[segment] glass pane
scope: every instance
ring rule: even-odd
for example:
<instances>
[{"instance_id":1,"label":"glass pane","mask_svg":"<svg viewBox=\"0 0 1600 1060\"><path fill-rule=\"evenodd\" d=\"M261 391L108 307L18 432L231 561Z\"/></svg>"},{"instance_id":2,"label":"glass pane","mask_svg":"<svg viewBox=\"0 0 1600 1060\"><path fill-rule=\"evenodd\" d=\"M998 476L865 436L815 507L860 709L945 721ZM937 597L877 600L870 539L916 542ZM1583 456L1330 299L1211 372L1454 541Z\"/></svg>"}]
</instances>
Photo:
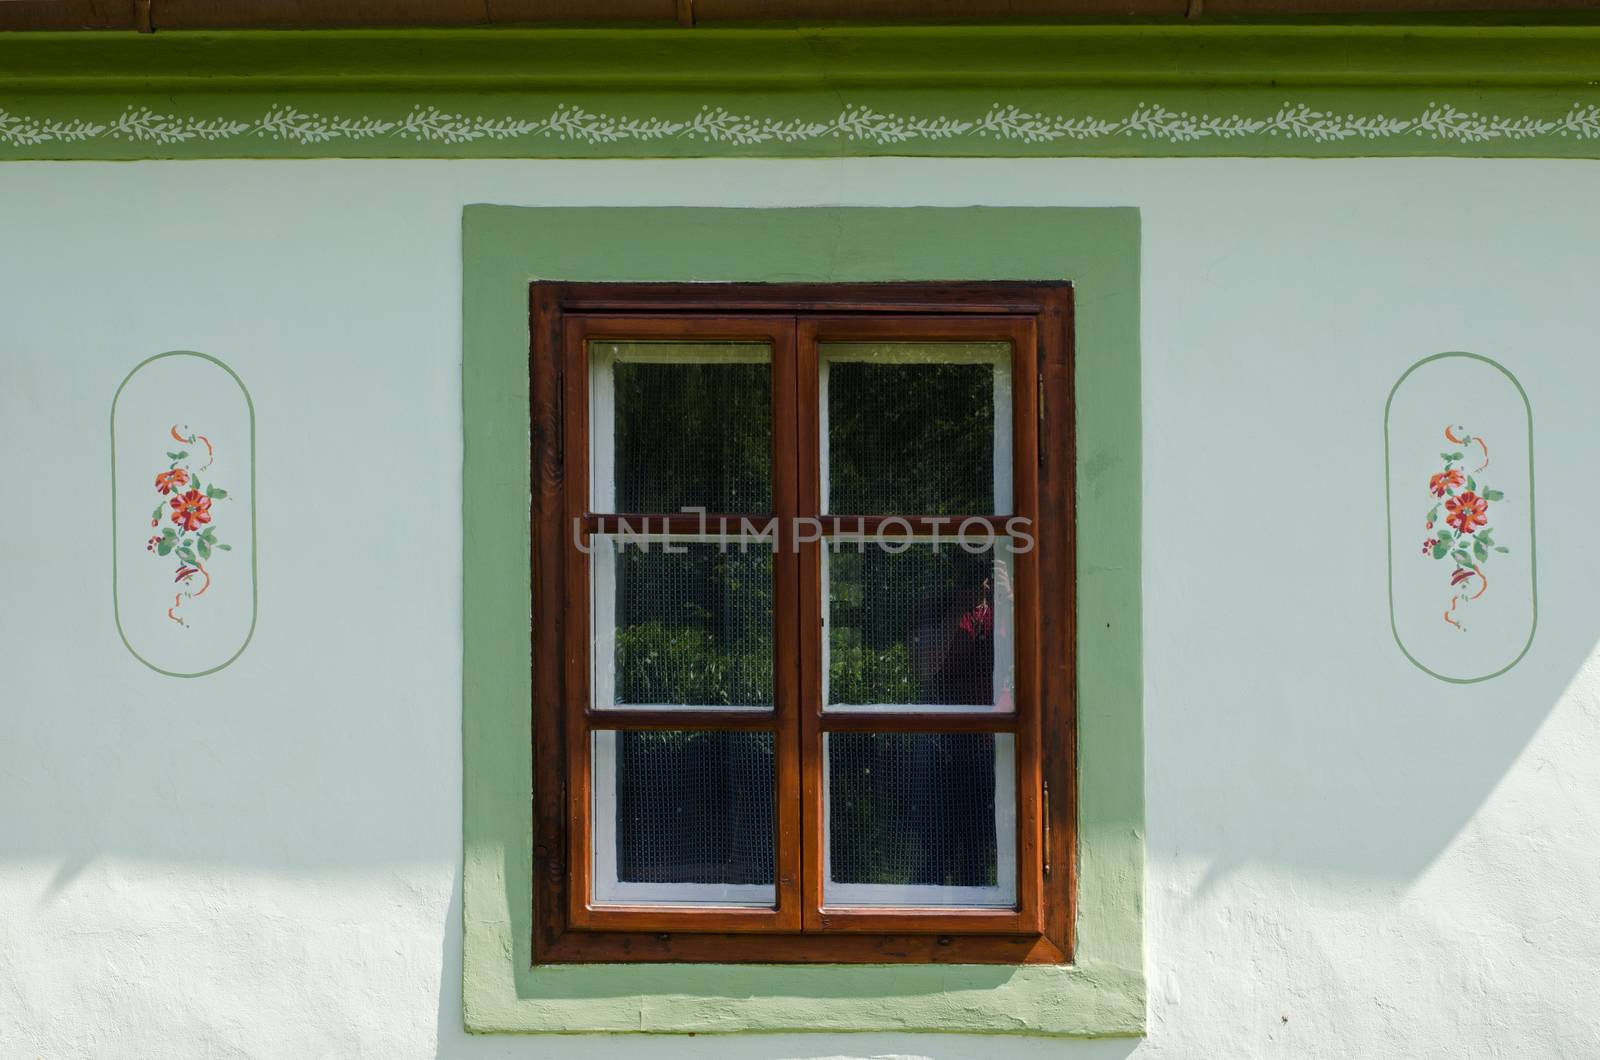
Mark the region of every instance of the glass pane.
<instances>
[{"instance_id":1,"label":"glass pane","mask_svg":"<svg viewBox=\"0 0 1600 1060\"><path fill-rule=\"evenodd\" d=\"M712 708L770 708L774 701L773 662L773 555L770 543L753 542L741 550L739 540L597 535L593 538L593 705L599 709L617 706L650 706Z\"/></svg>"},{"instance_id":2,"label":"glass pane","mask_svg":"<svg viewBox=\"0 0 1600 1060\"><path fill-rule=\"evenodd\" d=\"M764 513L772 510L771 465L770 348L764 343L596 342L589 343L591 369L593 500L595 511L670 513L699 506L713 513Z\"/></svg>"},{"instance_id":3,"label":"glass pane","mask_svg":"<svg viewBox=\"0 0 1600 1060\"><path fill-rule=\"evenodd\" d=\"M1016 897L1016 851L1014 737L1009 734L829 733L826 738L827 792L827 885L824 903L831 906L1012 906Z\"/></svg>"},{"instance_id":4,"label":"glass pane","mask_svg":"<svg viewBox=\"0 0 1600 1060\"><path fill-rule=\"evenodd\" d=\"M824 511L845 514L1006 514L1012 505L1010 343L819 343L825 424Z\"/></svg>"},{"instance_id":5,"label":"glass pane","mask_svg":"<svg viewBox=\"0 0 1600 1060\"><path fill-rule=\"evenodd\" d=\"M776 900L774 881L774 743L772 734L711 731L624 731L593 734L594 898L602 902L772 905Z\"/></svg>"},{"instance_id":6,"label":"glass pane","mask_svg":"<svg viewBox=\"0 0 1600 1060\"><path fill-rule=\"evenodd\" d=\"M1005 540L976 553L955 542L868 537L859 541L841 541L823 551L828 617L824 695L828 710L1014 711L1012 570L1009 543ZM989 542L975 536L968 541L973 549Z\"/></svg>"}]
</instances>

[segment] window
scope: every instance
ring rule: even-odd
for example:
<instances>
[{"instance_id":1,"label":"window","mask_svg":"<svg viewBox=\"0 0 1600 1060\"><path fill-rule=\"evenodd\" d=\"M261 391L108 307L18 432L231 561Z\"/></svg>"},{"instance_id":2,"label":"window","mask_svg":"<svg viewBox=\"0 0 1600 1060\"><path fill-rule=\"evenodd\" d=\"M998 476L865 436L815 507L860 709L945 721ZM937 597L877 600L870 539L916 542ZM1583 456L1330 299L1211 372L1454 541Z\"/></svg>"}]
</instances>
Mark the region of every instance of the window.
<instances>
[{"instance_id":1,"label":"window","mask_svg":"<svg viewBox=\"0 0 1600 1060\"><path fill-rule=\"evenodd\" d=\"M1074 888L1071 434L1071 289L1064 285L622 285L537 283L531 293L534 508L534 963L598 961L1066 963L1070 955Z\"/></svg>"}]
</instances>

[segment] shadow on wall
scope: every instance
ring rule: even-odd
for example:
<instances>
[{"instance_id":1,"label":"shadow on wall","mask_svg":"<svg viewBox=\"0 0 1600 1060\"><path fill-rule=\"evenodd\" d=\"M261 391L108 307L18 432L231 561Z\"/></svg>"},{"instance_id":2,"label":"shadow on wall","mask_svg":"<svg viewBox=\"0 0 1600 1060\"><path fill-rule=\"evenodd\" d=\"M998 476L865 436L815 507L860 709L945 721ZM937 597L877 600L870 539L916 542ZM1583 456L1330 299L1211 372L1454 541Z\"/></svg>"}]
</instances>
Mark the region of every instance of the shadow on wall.
<instances>
[{"instance_id":1,"label":"shadow on wall","mask_svg":"<svg viewBox=\"0 0 1600 1060\"><path fill-rule=\"evenodd\" d=\"M1445 685L1407 663L1391 636L1386 605L1381 400L1409 360L1367 369L1360 385L1304 360L1171 367L1146 387L1228 391L1254 415L1213 420L1200 475L1190 447L1146 424L1145 697L1147 819L1151 859L1203 859L1213 880L1247 863L1406 882L1422 872L1470 819L1521 753L1600 641L1600 614L1559 563L1584 553L1580 529L1600 522L1600 502L1576 458L1561 452L1552 424L1585 422L1583 378L1562 389L1514 352L1502 355L1527 386L1536 421L1541 580L1539 631L1527 656L1508 673L1479 685ZM459 684L438 669L432 626L415 602L452 600L460 573L452 563L417 571L407 584L391 576L418 547L404 527L325 573L329 598L360 602L363 612L392 615L388 633L354 632L337 608L273 611L285 602L267 593L257 642L233 667L198 681L179 681L148 672L125 652L105 620L74 665L44 654L17 660L11 677L21 696L51 709L4 711L0 802L28 806L42 790L53 793L44 812L14 815L5 823L7 857L50 857L58 866L41 903L53 899L96 857L294 870L423 861L460 865ZM1357 425L1314 470L1300 446L1263 446L1262 440L1304 434L1303 413L1282 400L1311 387L1328 397L1327 417ZM62 645L85 634L80 610L36 610L33 643ZM311 464L311 443L267 436L284 464ZM445 954L458 967L459 928L451 927ZM1116 454L1084 454L1091 472ZM1082 484L1082 503L1094 503L1093 473ZM34 581L16 587L33 599Z\"/></svg>"},{"instance_id":2,"label":"shadow on wall","mask_svg":"<svg viewBox=\"0 0 1600 1060\"><path fill-rule=\"evenodd\" d=\"M1388 609L1382 400L1410 360L1355 366L1287 358L1272 364L1199 359L1147 384L1161 390L1210 389L1253 411L1250 417L1212 419L1202 451L1147 422L1145 617L1147 812L1150 860L1175 858L1207 865L1202 891L1245 864L1276 866L1308 876L1352 876L1408 885L1447 847L1504 778L1592 655L1600 638L1600 614L1552 559L1582 554L1572 530L1600 519L1600 504L1562 452L1554 425L1580 412L1567 395L1539 385L1552 376L1513 356L1534 408L1539 571L1538 630L1525 657L1506 673L1478 684L1445 683L1408 662L1391 632ZM1434 564L1419 551L1431 498L1424 475L1416 488L1416 540L1396 540L1394 563ZM1306 407L1285 394L1324 394L1314 419L1351 428L1308 427ZM1447 392L1436 419L1456 423ZM1426 461L1451 447L1430 437ZM1440 623L1450 590L1429 588L1439 598Z\"/></svg>"},{"instance_id":3,"label":"shadow on wall","mask_svg":"<svg viewBox=\"0 0 1600 1060\"><path fill-rule=\"evenodd\" d=\"M832 1057L865 1060L989 1060L1002 1055L1010 1060L1126 1060L1142 1045L1142 1039L1104 1039L1092 1040L1011 1036L854 1034L716 1034L635 1036L472 1035L462 1029L461 877L457 873L447 914L441 956L442 976L438 1000L438 1057L442 1060L527 1060L531 1057L559 1057L563 1060L611 1060L641 1050L652 1060L818 1060Z\"/></svg>"}]
</instances>

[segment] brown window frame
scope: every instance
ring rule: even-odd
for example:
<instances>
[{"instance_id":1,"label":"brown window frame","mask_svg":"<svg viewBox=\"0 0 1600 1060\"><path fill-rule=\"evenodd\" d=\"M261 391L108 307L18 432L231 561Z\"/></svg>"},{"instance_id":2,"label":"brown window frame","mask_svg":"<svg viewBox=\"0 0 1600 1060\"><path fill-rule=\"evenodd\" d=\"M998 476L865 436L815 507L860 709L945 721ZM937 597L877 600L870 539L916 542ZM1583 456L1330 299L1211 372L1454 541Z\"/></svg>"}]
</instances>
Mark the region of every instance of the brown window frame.
<instances>
[{"instance_id":1,"label":"brown window frame","mask_svg":"<svg viewBox=\"0 0 1600 1060\"><path fill-rule=\"evenodd\" d=\"M635 284L536 282L530 285L533 603L534 963L624 962L1068 963L1072 955L1076 898L1076 825L1072 384L1073 294L1070 283L884 284ZM1012 514L1029 518L1036 548L1016 556L1016 708L1011 714L825 713L821 705L820 542L790 547L793 516L820 516L817 347L820 342L872 338L1010 340L1013 348L1013 512L991 515L1001 527ZM587 342L593 338L751 340L770 342L773 361L773 513L715 513L778 517L781 529L775 569L775 702L772 711L591 709L589 702L588 557L574 541L631 513L594 513L589 507ZM843 908L823 905L821 758L825 731L1010 732L1016 733L1018 904L1011 910ZM590 901L590 733L621 728L685 728L775 732L776 857L775 907L608 906ZM652 526L692 533L699 515L652 516ZM884 513L866 519L867 530L898 514L921 536L932 528L915 513Z\"/></svg>"}]
</instances>

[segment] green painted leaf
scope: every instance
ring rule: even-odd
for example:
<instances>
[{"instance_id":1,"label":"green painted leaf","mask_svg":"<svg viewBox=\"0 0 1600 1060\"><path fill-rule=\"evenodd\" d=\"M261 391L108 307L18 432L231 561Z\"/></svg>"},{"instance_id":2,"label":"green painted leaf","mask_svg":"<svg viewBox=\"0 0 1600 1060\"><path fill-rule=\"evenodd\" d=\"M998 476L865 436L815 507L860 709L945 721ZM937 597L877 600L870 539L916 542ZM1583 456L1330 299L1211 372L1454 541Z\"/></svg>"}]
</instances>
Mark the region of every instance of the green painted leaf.
<instances>
[{"instance_id":1,"label":"green painted leaf","mask_svg":"<svg viewBox=\"0 0 1600 1060\"><path fill-rule=\"evenodd\" d=\"M1469 475L1467 479L1467 489L1475 492L1477 489L1477 485L1474 477Z\"/></svg>"},{"instance_id":2,"label":"green painted leaf","mask_svg":"<svg viewBox=\"0 0 1600 1060\"><path fill-rule=\"evenodd\" d=\"M177 535L177 532L175 527L169 525L163 529L162 537L170 539L176 539Z\"/></svg>"},{"instance_id":3,"label":"green painted leaf","mask_svg":"<svg viewBox=\"0 0 1600 1060\"><path fill-rule=\"evenodd\" d=\"M212 549L211 543L202 536L197 542L197 547L200 558L205 559L209 559L211 555Z\"/></svg>"},{"instance_id":4,"label":"green painted leaf","mask_svg":"<svg viewBox=\"0 0 1600 1060\"><path fill-rule=\"evenodd\" d=\"M157 549L158 555L165 556L169 554L173 549L175 545L175 539L169 537L165 537L157 544Z\"/></svg>"},{"instance_id":5,"label":"green painted leaf","mask_svg":"<svg viewBox=\"0 0 1600 1060\"><path fill-rule=\"evenodd\" d=\"M231 546L227 544L222 544L220 543L216 545L217 549L225 551L231 551Z\"/></svg>"},{"instance_id":6,"label":"green painted leaf","mask_svg":"<svg viewBox=\"0 0 1600 1060\"><path fill-rule=\"evenodd\" d=\"M1510 550L1504 546L1495 546L1495 551L1499 553L1509 553Z\"/></svg>"},{"instance_id":7,"label":"green painted leaf","mask_svg":"<svg viewBox=\"0 0 1600 1060\"><path fill-rule=\"evenodd\" d=\"M1433 548L1432 556L1435 560L1442 559L1449 550L1448 544L1440 540Z\"/></svg>"},{"instance_id":8,"label":"green painted leaf","mask_svg":"<svg viewBox=\"0 0 1600 1060\"><path fill-rule=\"evenodd\" d=\"M177 552L177 557L192 566L196 561L196 557L192 549L185 547L178 547Z\"/></svg>"},{"instance_id":9,"label":"green painted leaf","mask_svg":"<svg viewBox=\"0 0 1600 1060\"><path fill-rule=\"evenodd\" d=\"M1442 542L1447 542L1452 541L1455 535L1451 530L1441 528L1438 533L1439 540Z\"/></svg>"},{"instance_id":10,"label":"green painted leaf","mask_svg":"<svg viewBox=\"0 0 1600 1060\"><path fill-rule=\"evenodd\" d=\"M213 499L222 499L228 496L227 491L223 489L213 486L209 486L205 492L207 497Z\"/></svg>"},{"instance_id":11,"label":"green painted leaf","mask_svg":"<svg viewBox=\"0 0 1600 1060\"><path fill-rule=\"evenodd\" d=\"M1486 560L1488 555L1488 546L1481 540L1475 542L1473 551L1476 558L1480 561Z\"/></svg>"},{"instance_id":12,"label":"green painted leaf","mask_svg":"<svg viewBox=\"0 0 1600 1060\"><path fill-rule=\"evenodd\" d=\"M201 484L198 475L193 475L189 484L191 489L201 490Z\"/></svg>"},{"instance_id":13,"label":"green painted leaf","mask_svg":"<svg viewBox=\"0 0 1600 1060\"><path fill-rule=\"evenodd\" d=\"M182 453L169 451L165 454L169 460L175 461L182 458Z\"/></svg>"},{"instance_id":14,"label":"green painted leaf","mask_svg":"<svg viewBox=\"0 0 1600 1060\"><path fill-rule=\"evenodd\" d=\"M1486 488L1483 493L1484 498L1489 501L1499 501L1504 498L1504 494L1501 490L1489 489Z\"/></svg>"}]
</instances>

